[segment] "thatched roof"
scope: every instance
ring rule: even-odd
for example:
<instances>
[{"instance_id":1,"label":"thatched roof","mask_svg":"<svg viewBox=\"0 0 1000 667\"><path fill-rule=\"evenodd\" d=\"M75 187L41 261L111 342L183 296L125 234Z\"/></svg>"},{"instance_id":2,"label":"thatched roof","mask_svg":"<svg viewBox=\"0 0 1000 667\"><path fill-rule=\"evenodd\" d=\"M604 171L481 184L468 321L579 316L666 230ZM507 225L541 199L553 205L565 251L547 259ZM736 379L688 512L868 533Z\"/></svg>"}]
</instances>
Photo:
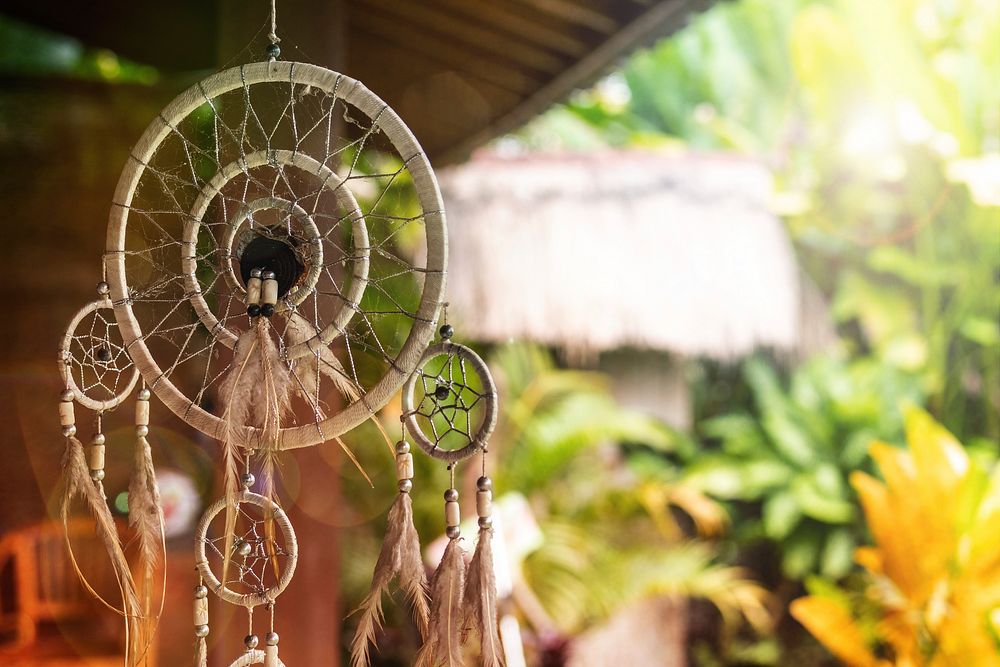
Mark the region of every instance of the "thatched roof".
<instances>
[{"instance_id":1,"label":"thatched roof","mask_svg":"<svg viewBox=\"0 0 1000 667\"><path fill-rule=\"evenodd\" d=\"M451 315L468 338L485 341L527 339L572 350L594 352L626 347L723 358L745 354L759 346L795 351L814 346L827 330L821 307L808 306L816 297L807 293L792 248L781 222L767 210L772 181L767 170L755 162L727 156L638 152L617 152L574 156L482 157L441 174L450 230L449 298Z\"/></svg>"}]
</instances>

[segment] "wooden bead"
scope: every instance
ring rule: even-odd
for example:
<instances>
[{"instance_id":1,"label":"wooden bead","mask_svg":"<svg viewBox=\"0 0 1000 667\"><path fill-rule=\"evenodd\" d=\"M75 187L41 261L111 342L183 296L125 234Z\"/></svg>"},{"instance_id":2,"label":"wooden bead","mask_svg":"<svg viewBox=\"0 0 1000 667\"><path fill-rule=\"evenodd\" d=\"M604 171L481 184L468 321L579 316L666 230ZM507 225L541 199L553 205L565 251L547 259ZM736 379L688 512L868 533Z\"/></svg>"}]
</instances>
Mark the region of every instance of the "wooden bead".
<instances>
[{"instance_id":1,"label":"wooden bead","mask_svg":"<svg viewBox=\"0 0 1000 667\"><path fill-rule=\"evenodd\" d=\"M478 491L476 500L477 508L477 513L479 517L488 517L492 515L492 491Z\"/></svg>"},{"instance_id":2,"label":"wooden bead","mask_svg":"<svg viewBox=\"0 0 1000 667\"><path fill-rule=\"evenodd\" d=\"M196 598L194 602L194 625L196 626L207 625L209 620L208 611L208 597L203 598Z\"/></svg>"},{"instance_id":3,"label":"wooden bead","mask_svg":"<svg viewBox=\"0 0 1000 667\"><path fill-rule=\"evenodd\" d=\"M271 305L277 304L278 296L278 282L274 279L268 279L263 281L262 295L261 300L262 304Z\"/></svg>"},{"instance_id":4,"label":"wooden bead","mask_svg":"<svg viewBox=\"0 0 1000 667\"><path fill-rule=\"evenodd\" d=\"M458 502L454 501L445 502L445 517L446 525L450 527L457 527L460 523L460 510Z\"/></svg>"},{"instance_id":5,"label":"wooden bead","mask_svg":"<svg viewBox=\"0 0 1000 667\"><path fill-rule=\"evenodd\" d=\"M246 304L249 305L259 304L261 300L262 280L256 277L251 277L246 284Z\"/></svg>"},{"instance_id":6,"label":"wooden bead","mask_svg":"<svg viewBox=\"0 0 1000 667\"><path fill-rule=\"evenodd\" d=\"M75 414L74 403L71 401L62 401L59 405L60 422L62 426L67 426L75 424Z\"/></svg>"},{"instance_id":7,"label":"wooden bead","mask_svg":"<svg viewBox=\"0 0 1000 667\"><path fill-rule=\"evenodd\" d=\"M397 480L401 481L404 480L412 479L414 474L413 457L409 452L404 454L398 454L396 457L396 464Z\"/></svg>"},{"instance_id":8,"label":"wooden bead","mask_svg":"<svg viewBox=\"0 0 1000 667\"><path fill-rule=\"evenodd\" d=\"M265 648L265 652L264 667L279 667L278 652L278 645L267 645Z\"/></svg>"},{"instance_id":9,"label":"wooden bead","mask_svg":"<svg viewBox=\"0 0 1000 667\"><path fill-rule=\"evenodd\" d=\"M147 426L149 423L149 417L150 405L149 401L140 400L136 402L135 415L135 424L138 426Z\"/></svg>"},{"instance_id":10,"label":"wooden bead","mask_svg":"<svg viewBox=\"0 0 1000 667\"><path fill-rule=\"evenodd\" d=\"M103 470L105 466L105 445L101 444L95 444L90 446L89 450L88 461L90 471Z\"/></svg>"}]
</instances>

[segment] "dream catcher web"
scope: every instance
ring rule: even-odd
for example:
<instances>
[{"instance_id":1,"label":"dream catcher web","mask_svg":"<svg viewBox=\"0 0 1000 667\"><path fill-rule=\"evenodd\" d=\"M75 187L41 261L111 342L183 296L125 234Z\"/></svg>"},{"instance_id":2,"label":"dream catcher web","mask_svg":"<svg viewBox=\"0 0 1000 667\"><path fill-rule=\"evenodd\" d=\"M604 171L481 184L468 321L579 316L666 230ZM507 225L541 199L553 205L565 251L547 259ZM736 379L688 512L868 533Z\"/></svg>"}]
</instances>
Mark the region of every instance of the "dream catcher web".
<instances>
[{"instance_id":1,"label":"dream catcher web","mask_svg":"<svg viewBox=\"0 0 1000 667\"><path fill-rule=\"evenodd\" d=\"M123 175L121 191L129 201L117 201L108 240L122 249L108 254L115 304L127 310L125 329L135 334L140 350L132 356L154 367L153 390L165 386L165 402L183 416L197 413L196 425L218 436L220 427L212 414L217 388L232 364L231 349L248 325L245 284L255 261L277 273L280 297L272 325L282 356L293 369L297 407L289 424L314 428L290 440L301 446L337 436L366 419L400 385L416 359L405 353L431 335L443 275L442 210L433 182L425 158L391 111L353 80L309 65L277 62L249 65L225 72L191 89L184 104L169 107L152 127L160 141L130 161L135 173Z\"/></svg>"}]
</instances>

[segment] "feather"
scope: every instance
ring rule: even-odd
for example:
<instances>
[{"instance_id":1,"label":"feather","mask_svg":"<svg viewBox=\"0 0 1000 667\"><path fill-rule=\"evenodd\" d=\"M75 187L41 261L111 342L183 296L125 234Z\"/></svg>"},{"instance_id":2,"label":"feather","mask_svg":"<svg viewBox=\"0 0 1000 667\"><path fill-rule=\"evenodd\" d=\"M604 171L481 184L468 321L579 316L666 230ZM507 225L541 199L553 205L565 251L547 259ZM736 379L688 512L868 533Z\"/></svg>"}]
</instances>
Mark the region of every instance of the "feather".
<instances>
[{"instance_id":1,"label":"feather","mask_svg":"<svg viewBox=\"0 0 1000 667\"><path fill-rule=\"evenodd\" d=\"M325 346L319 346L311 356L304 356L297 360L293 368L295 390L312 408L318 419L322 420L326 418L319 396L320 378L324 375L330 379L337 390L349 403L359 400L364 392L363 388L346 372L343 365L331 349ZM285 332L286 346L291 346L307 342L317 335L317 328L304 317L291 310L288 318ZM372 413L370 418L378 429L391 453L395 455L393 442L376 415ZM361 467L357 459L344 443L340 442L348 456L371 485L371 480Z\"/></svg>"},{"instance_id":2,"label":"feather","mask_svg":"<svg viewBox=\"0 0 1000 667\"><path fill-rule=\"evenodd\" d=\"M413 614L422 638L426 639L429 619L426 576L421 558L419 538L413 524L412 501L409 493L399 493L389 512L385 536L374 572L371 590L357 611L361 615L351 647L351 667L366 667L369 663L369 648L376 643L376 635L383 621L382 602L383 596L394 576L398 576L400 587L404 590L411 605Z\"/></svg>"},{"instance_id":3,"label":"feather","mask_svg":"<svg viewBox=\"0 0 1000 667\"><path fill-rule=\"evenodd\" d=\"M505 661L497 624L497 592L492 545L493 528L481 528L479 532L479 540L470 564L463 601L465 617L464 628L466 632L473 631L481 638L481 666L486 667L504 667Z\"/></svg>"},{"instance_id":4,"label":"feather","mask_svg":"<svg viewBox=\"0 0 1000 667\"><path fill-rule=\"evenodd\" d=\"M118 609L103 599L91 585L77 565L69 539L68 529L66 533L67 545L74 568L85 588L102 603L125 617L127 632L126 664L130 664L127 656L137 655L137 642L136 621L140 615L139 602L130 568L124 553L113 517L107 503L102 484L91 479L83 447L77 438L69 436L62 463L63 489L60 512L64 528L68 528L71 501L78 496L82 498L95 521L97 536L108 553L122 596L122 608Z\"/></svg>"},{"instance_id":5,"label":"feather","mask_svg":"<svg viewBox=\"0 0 1000 667\"><path fill-rule=\"evenodd\" d=\"M242 436L242 429L248 422L255 389L260 382L261 365L253 361L258 342L255 325L241 334L234 348L233 362L219 389L220 398L224 406L222 418L223 424L222 442L224 462L225 489L227 502L225 518L225 547L223 552L222 585L226 585L235 536L239 490L239 448L246 445L239 440Z\"/></svg>"},{"instance_id":6,"label":"feather","mask_svg":"<svg viewBox=\"0 0 1000 667\"><path fill-rule=\"evenodd\" d=\"M417 654L415 664L419 667L434 667L441 665L448 667L457 667L463 665L461 640L462 620L462 606L466 569L463 550L458 539L451 539L431 582L431 596L430 619L427 638L424 645Z\"/></svg>"},{"instance_id":7,"label":"feather","mask_svg":"<svg viewBox=\"0 0 1000 667\"><path fill-rule=\"evenodd\" d=\"M128 492L129 506L129 524L137 535L139 556L142 569L141 604L142 617L139 629L143 650L147 652L151 644L158 615L152 614L153 586L153 574L165 550L165 540L162 507L152 459L151 448L146 438L140 436L136 442L135 465Z\"/></svg>"},{"instance_id":8,"label":"feather","mask_svg":"<svg viewBox=\"0 0 1000 667\"><path fill-rule=\"evenodd\" d=\"M207 667L207 649L206 640L203 638L198 638L196 645L195 667Z\"/></svg>"}]
</instances>

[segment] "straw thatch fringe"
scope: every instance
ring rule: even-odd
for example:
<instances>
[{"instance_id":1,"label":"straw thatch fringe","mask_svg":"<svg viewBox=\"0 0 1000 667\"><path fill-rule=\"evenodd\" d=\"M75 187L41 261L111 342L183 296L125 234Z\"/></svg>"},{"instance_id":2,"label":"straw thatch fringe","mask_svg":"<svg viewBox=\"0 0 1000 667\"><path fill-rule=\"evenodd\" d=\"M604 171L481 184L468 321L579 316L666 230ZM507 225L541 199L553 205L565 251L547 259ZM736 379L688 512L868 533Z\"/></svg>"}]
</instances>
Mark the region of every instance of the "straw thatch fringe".
<instances>
[{"instance_id":1,"label":"straw thatch fringe","mask_svg":"<svg viewBox=\"0 0 1000 667\"><path fill-rule=\"evenodd\" d=\"M481 639L481 664L485 667L504 667L505 661L497 624L497 589L492 546L493 528L480 528L478 543L473 557L470 563L463 601L465 620L463 624L465 632L475 632Z\"/></svg>"},{"instance_id":2,"label":"straw thatch fringe","mask_svg":"<svg viewBox=\"0 0 1000 667\"><path fill-rule=\"evenodd\" d=\"M426 576L421 558L419 538L413 524L412 501L409 493L399 493L389 512L385 537L374 571L371 590L359 608L360 618L351 647L351 667L367 667L369 663L369 647L376 644L376 635L381 626L383 618L382 598L394 576L398 576L400 586L404 591L411 605L413 614L422 638L426 641L428 634L429 612Z\"/></svg>"},{"instance_id":3,"label":"straw thatch fringe","mask_svg":"<svg viewBox=\"0 0 1000 667\"><path fill-rule=\"evenodd\" d=\"M83 447L77 438L69 436L62 464L62 495L60 513L64 526L70 557L74 568L84 587L102 603L126 618L126 647L125 664L131 666L131 658L140 653L135 621L140 617L140 607L134 581L101 483L91 479ZM121 592L122 605L120 609L104 600L90 584L78 566L69 539L68 523L72 499L80 496L96 522L96 534L107 552Z\"/></svg>"},{"instance_id":4,"label":"straw thatch fringe","mask_svg":"<svg viewBox=\"0 0 1000 667\"><path fill-rule=\"evenodd\" d=\"M139 590L142 616L138 624L138 638L145 654L150 648L159 614L152 614L154 591L153 579L155 570L165 552L165 539L162 506L149 444L144 436L137 439L133 474L129 488L129 522L136 534L139 546L139 555L143 578Z\"/></svg>"},{"instance_id":5,"label":"straw thatch fringe","mask_svg":"<svg viewBox=\"0 0 1000 667\"><path fill-rule=\"evenodd\" d=\"M434 574L431 584L431 612L427 638L424 645L416 656L415 665L419 667L436 667L440 665L448 667L457 667L463 665L461 636L462 632L462 607L466 570L463 550L458 539L452 539L447 546L441 562Z\"/></svg>"}]
</instances>

